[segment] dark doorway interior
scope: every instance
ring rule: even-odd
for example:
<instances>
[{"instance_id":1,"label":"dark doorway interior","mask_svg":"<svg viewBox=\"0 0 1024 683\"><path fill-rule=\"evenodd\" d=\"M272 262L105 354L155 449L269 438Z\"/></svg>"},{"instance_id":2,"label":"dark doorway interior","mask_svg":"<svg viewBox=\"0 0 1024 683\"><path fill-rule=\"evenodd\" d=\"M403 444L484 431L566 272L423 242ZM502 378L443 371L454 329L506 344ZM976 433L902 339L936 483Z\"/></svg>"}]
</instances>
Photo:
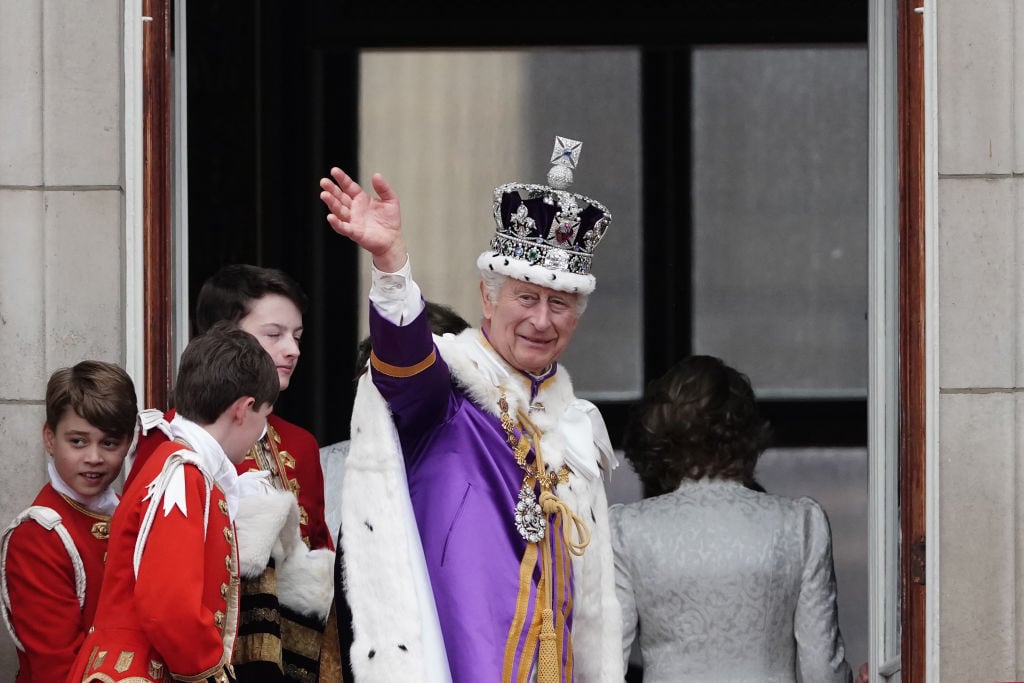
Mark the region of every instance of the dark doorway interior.
<instances>
[{"instance_id":1,"label":"dark doorway interior","mask_svg":"<svg viewBox=\"0 0 1024 683\"><path fill-rule=\"evenodd\" d=\"M644 222L644 291L661 292L664 298L647 297L648 319L662 322L644 338L644 377L652 380L691 348L690 247L690 198L675 188L690 186L691 166L689 129L692 47L709 44L864 44L867 36L867 0L734 2L634 3L624 12L576 2L515 7L515 16L544 18L523 23L501 18L486 4L393 3L384 22L369 4L339 2L198 3L187 7L188 81L190 299L206 277L226 262L249 262L282 268L297 278L311 297L300 368L277 410L311 429L323 444L347 438L357 331L358 289L356 250L329 235L317 195L317 181L333 163L357 172L358 56L361 48L559 46L574 45L639 46L643 53ZM775 426L778 446L841 446L866 444L866 403L859 399L764 401L764 408ZM624 403L601 405L614 438L621 433L629 408Z\"/></svg>"}]
</instances>

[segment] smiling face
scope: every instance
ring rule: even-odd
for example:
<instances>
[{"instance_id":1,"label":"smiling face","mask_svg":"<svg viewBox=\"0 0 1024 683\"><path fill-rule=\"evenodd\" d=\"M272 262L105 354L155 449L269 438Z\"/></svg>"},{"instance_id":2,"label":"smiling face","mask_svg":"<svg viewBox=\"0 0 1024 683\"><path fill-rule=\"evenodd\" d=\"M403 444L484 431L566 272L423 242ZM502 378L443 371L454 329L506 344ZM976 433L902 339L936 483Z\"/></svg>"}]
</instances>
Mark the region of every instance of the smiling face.
<instances>
[{"instance_id":1,"label":"smiling face","mask_svg":"<svg viewBox=\"0 0 1024 683\"><path fill-rule=\"evenodd\" d=\"M53 431L48 424L43 426L43 438L46 449L52 456L58 475L72 490L84 497L93 497L103 492L118 476L130 444L130 435L112 436L95 427L69 407L65 411Z\"/></svg>"},{"instance_id":2,"label":"smiling face","mask_svg":"<svg viewBox=\"0 0 1024 683\"><path fill-rule=\"evenodd\" d=\"M488 298L485 287L481 283L481 291L484 316L483 327L493 348L513 367L536 375L542 373L559 358L571 339L578 321L576 295L509 278L502 284L494 303Z\"/></svg>"},{"instance_id":3,"label":"smiling face","mask_svg":"<svg viewBox=\"0 0 1024 683\"><path fill-rule=\"evenodd\" d=\"M303 331L302 314L292 301L286 297L278 294L268 294L251 302L248 313L238 322L240 328L254 336L271 357L276 368L280 382L280 389L284 390L288 387L300 354L299 345Z\"/></svg>"}]
</instances>

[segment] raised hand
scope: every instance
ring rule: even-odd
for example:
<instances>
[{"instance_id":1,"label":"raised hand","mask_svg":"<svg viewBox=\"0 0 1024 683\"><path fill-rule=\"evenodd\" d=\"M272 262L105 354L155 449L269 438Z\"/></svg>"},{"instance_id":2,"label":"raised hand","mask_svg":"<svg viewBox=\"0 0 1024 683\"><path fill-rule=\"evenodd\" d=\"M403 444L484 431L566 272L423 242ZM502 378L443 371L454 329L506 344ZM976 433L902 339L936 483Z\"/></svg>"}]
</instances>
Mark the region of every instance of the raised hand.
<instances>
[{"instance_id":1,"label":"raised hand","mask_svg":"<svg viewBox=\"0 0 1024 683\"><path fill-rule=\"evenodd\" d=\"M330 211L326 218L334 231L352 240L372 255L375 267L386 272L396 272L406 263L407 252L401 228L401 212L398 198L392 187L379 173L372 176L371 182L378 197L374 198L342 170L334 166L330 173L332 178L321 178L320 185L322 189L320 197Z\"/></svg>"}]
</instances>

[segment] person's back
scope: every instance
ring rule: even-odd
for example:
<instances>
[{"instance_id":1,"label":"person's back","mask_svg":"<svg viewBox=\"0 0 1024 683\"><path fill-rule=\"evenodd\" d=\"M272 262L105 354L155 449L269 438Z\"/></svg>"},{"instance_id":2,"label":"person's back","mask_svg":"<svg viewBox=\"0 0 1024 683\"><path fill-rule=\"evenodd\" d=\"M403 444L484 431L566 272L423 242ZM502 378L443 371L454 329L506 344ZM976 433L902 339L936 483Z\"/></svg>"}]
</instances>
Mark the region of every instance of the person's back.
<instances>
[{"instance_id":1,"label":"person's back","mask_svg":"<svg viewBox=\"0 0 1024 683\"><path fill-rule=\"evenodd\" d=\"M712 356L690 356L651 383L626 432L624 453L643 483L647 499L609 509L616 573L616 589L622 609L624 658L628 657L638 631L645 681L699 680L703 683L811 683L846 683L852 679L839 629L829 524L821 507L808 497L793 500L763 492L754 480L754 469L770 435L768 423L760 417L750 380Z\"/></svg>"},{"instance_id":2,"label":"person's back","mask_svg":"<svg viewBox=\"0 0 1024 683\"><path fill-rule=\"evenodd\" d=\"M794 682L798 667L805 681L847 680L834 672L843 659L843 648L835 649L835 586L832 570L828 524L822 509L812 499L791 499L754 491L737 481L720 480L685 481L676 491L627 505L613 506L609 512L620 575L629 576L635 612L641 616L639 639L646 681L699 680L703 682Z\"/></svg>"},{"instance_id":3,"label":"person's back","mask_svg":"<svg viewBox=\"0 0 1024 683\"><path fill-rule=\"evenodd\" d=\"M174 392L179 411L169 425L173 438L155 449L126 488L111 524L105 579L94 623L71 670L68 683L120 680L161 682L172 676L180 680L226 680L237 627L239 592L239 564L234 525L242 490L235 466L260 435L280 387L271 359L251 335L224 323L193 339L183 353Z\"/></svg>"},{"instance_id":4,"label":"person's back","mask_svg":"<svg viewBox=\"0 0 1024 683\"><path fill-rule=\"evenodd\" d=\"M237 555L224 487L216 483L208 487L206 467L182 466L184 489L190 493L184 504L194 522L207 515L208 535L195 544L194 533L203 529L198 525L186 528L156 523L147 534L147 485L160 477L172 456L192 450L177 441L165 441L152 452L130 487L123 492L124 503L115 514L107 556L104 587L94 626L96 632L84 671L72 680L90 680L82 677L111 662L97 661L104 646L116 642L117 648L107 651L107 657L117 657L123 652L132 653L155 681L160 681L164 672L197 674L227 663L223 656L225 646L229 652L237 625L233 615L237 614ZM142 534L145 576L136 574L135 555ZM190 611L193 620L168 618L183 609ZM210 594L219 585L225 586L224 594ZM182 553L183 547L191 550L200 547L201 553ZM195 600L189 608L184 606L185 596ZM213 630L204 617L213 614ZM195 662L204 662L203 669L193 668ZM131 666L130 660L112 666ZM216 573L207 572L206 568L216 568ZM209 492L209 504L202 494Z\"/></svg>"}]
</instances>

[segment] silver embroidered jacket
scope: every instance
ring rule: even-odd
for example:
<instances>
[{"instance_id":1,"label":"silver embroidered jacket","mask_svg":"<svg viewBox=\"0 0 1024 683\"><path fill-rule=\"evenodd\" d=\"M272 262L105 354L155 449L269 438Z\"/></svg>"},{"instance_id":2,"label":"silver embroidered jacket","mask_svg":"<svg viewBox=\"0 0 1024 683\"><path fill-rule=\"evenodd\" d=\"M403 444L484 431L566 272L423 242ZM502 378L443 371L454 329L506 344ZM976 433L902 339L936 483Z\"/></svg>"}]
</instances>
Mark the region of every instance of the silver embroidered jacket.
<instances>
[{"instance_id":1,"label":"silver embroidered jacket","mask_svg":"<svg viewBox=\"0 0 1024 683\"><path fill-rule=\"evenodd\" d=\"M823 509L811 498L792 499L756 492L735 481L707 480L685 482L672 493L609 509L616 570L616 587L622 609L625 658L638 632L646 682L757 683L848 683L852 678L837 620L836 591L829 524Z\"/></svg>"}]
</instances>

